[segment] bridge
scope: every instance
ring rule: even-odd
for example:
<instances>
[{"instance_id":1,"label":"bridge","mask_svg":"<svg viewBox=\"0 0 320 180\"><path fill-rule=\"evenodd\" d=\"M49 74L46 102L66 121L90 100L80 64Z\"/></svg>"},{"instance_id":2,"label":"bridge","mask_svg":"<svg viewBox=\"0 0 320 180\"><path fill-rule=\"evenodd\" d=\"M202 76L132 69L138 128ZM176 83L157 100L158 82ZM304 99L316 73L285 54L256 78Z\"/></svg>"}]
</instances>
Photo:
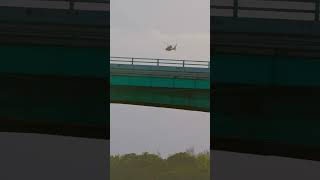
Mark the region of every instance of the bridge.
<instances>
[{"instance_id":1,"label":"bridge","mask_svg":"<svg viewBox=\"0 0 320 180\"><path fill-rule=\"evenodd\" d=\"M110 79L111 103L117 103L130 104L171 108L192 110L209 112L210 108L210 76L209 61L182 60L166 59L140 58L126 57L111 57L110 59L111 67L110 65L111 81Z\"/></svg>"},{"instance_id":2,"label":"bridge","mask_svg":"<svg viewBox=\"0 0 320 180\"><path fill-rule=\"evenodd\" d=\"M108 124L109 115L107 109L109 103L104 100L109 97L107 91L109 62L105 60L109 58L109 48L107 42L109 38L109 0L28 0L24 1L0 2L0 49L1 53L0 74L1 83L0 98L0 131L26 132L52 134L105 139L108 138Z\"/></svg>"},{"instance_id":3,"label":"bridge","mask_svg":"<svg viewBox=\"0 0 320 180\"><path fill-rule=\"evenodd\" d=\"M213 119L211 129L212 149L268 155L273 155L316 160L320 160L319 152L320 148L319 138L320 116L318 109L320 102L320 65L319 42L320 38L319 7L319 0L270 0L266 1L252 0L213 0L211 4L211 46L212 64L211 83L215 93L212 99L211 115Z\"/></svg>"}]
</instances>

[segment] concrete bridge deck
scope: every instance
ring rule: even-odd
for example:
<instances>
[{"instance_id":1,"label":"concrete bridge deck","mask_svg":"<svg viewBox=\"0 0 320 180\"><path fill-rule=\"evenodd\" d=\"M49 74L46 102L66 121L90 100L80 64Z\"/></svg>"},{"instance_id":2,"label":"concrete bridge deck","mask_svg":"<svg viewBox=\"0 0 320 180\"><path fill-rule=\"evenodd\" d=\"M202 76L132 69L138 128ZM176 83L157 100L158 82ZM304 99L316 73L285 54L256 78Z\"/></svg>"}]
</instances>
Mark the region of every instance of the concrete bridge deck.
<instances>
[{"instance_id":1,"label":"concrete bridge deck","mask_svg":"<svg viewBox=\"0 0 320 180\"><path fill-rule=\"evenodd\" d=\"M212 119L211 128L211 144L213 149L258 154L283 156L316 160L320 160L319 152L320 148L318 141L320 134L317 130L320 126L320 115L317 109L320 105L320 80L319 76L320 60L320 51L319 0L269 0L265 1L253 0L212 0L211 5L211 49L212 63L211 84L215 94L212 98L211 115Z\"/></svg>"},{"instance_id":2,"label":"concrete bridge deck","mask_svg":"<svg viewBox=\"0 0 320 180\"><path fill-rule=\"evenodd\" d=\"M208 61L195 61L181 60L159 59L137 58L131 58L111 57L111 64L110 68L111 74L111 102L118 103L142 105L148 105L160 107L165 107L181 109L196 110L209 112L210 103L210 71Z\"/></svg>"},{"instance_id":3,"label":"concrete bridge deck","mask_svg":"<svg viewBox=\"0 0 320 180\"><path fill-rule=\"evenodd\" d=\"M0 127L1 131L51 134L104 139L109 139L109 115L108 108L109 104L106 100L109 94L106 90L109 82L108 74L109 64L109 47L107 42L109 38L109 0L21 0L20 1L0 2L0 49L1 53L0 74L1 83L0 96Z\"/></svg>"}]
</instances>

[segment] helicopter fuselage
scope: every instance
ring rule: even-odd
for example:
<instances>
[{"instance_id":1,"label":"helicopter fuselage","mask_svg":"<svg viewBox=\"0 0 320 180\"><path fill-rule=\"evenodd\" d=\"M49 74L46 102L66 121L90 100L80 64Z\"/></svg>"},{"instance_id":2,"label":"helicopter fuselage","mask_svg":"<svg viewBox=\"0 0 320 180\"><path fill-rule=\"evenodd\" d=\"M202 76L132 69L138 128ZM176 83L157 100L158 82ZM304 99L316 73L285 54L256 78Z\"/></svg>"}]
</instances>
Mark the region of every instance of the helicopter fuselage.
<instances>
[{"instance_id":1,"label":"helicopter fuselage","mask_svg":"<svg viewBox=\"0 0 320 180\"><path fill-rule=\"evenodd\" d=\"M168 48L167 46L165 50L169 51L174 50L176 50L176 44L174 47L171 45L168 46Z\"/></svg>"}]
</instances>

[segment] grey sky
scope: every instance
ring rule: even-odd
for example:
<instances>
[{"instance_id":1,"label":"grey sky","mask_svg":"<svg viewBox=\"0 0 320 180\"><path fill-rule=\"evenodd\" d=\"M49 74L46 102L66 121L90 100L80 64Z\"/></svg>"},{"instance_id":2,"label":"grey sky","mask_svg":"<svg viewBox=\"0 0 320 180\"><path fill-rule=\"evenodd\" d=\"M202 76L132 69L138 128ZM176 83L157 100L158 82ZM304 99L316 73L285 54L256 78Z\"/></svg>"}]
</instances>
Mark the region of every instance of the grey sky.
<instances>
[{"instance_id":1,"label":"grey sky","mask_svg":"<svg viewBox=\"0 0 320 180\"><path fill-rule=\"evenodd\" d=\"M166 108L147 107L130 105L111 104L111 153L114 154L139 153L143 152L160 153L165 157L170 154L185 151L187 148L194 147L197 152L209 150L210 132L209 113L182 110L178 110Z\"/></svg>"},{"instance_id":2,"label":"grey sky","mask_svg":"<svg viewBox=\"0 0 320 180\"><path fill-rule=\"evenodd\" d=\"M210 51L210 17L209 0L137 0L133 1L129 0L119 0L111 2L111 56L127 56L142 57L175 58L202 60L208 60ZM163 51L166 45L165 42L172 43L178 43L178 47L176 52L171 52Z\"/></svg>"},{"instance_id":3,"label":"grey sky","mask_svg":"<svg viewBox=\"0 0 320 180\"><path fill-rule=\"evenodd\" d=\"M210 11L209 0L117 0L111 2L111 25L111 56L119 56L180 59L209 60L210 40ZM178 152L184 151L193 146L196 151L200 151L209 150L210 130L210 126L209 113L160 108L127 105L111 104L111 153L114 154L150 152L154 153L159 152L164 156ZM164 50L166 43L178 43L177 52L168 52Z\"/></svg>"}]
</instances>

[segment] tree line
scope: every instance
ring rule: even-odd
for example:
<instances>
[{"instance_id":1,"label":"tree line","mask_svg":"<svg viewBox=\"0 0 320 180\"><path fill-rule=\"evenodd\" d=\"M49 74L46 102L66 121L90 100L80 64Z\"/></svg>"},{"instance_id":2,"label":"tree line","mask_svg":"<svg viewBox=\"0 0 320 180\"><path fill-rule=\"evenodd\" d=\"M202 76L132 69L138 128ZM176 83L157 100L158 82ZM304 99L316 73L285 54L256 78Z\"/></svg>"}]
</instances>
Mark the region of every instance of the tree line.
<instances>
[{"instance_id":1,"label":"tree line","mask_svg":"<svg viewBox=\"0 0 320 180\"><path fill-rule=\"evenodd\" d=\"M115 155L111 156L110 165L111 174L110 175L112 180L210 180L210 163L209 152L195 154L189 151L185 152L182 152L172 155L167 158L163 158L158 154L152 154L146 153L140 154L135 154Z\"/></svg>"}]
</instances>

